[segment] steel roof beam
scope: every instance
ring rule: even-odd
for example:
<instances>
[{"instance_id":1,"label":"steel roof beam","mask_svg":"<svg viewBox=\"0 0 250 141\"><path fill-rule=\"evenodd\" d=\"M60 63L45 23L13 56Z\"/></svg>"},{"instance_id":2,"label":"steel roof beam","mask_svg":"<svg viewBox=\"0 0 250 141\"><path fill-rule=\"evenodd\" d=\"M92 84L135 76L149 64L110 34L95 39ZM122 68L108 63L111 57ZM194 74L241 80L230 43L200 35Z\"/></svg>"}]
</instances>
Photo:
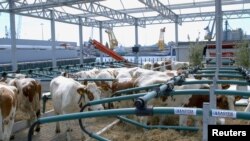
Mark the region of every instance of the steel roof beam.
<instances>
[{"instance_id":1,"label":"steel roof beam","mask_svg":"<svg viewBox=\"0 0 250 141\"><path fill-rule=\"evenodd\" d=\"M96 3L90 2L92 3L84 3L70 6L68 5L69 7L84 11L106 17L112 19L117 20L121 22L125 22L131 25L135 25L136 21L136 18L125 13L112 9ZM138 22L138 26L145 27L145 21L141 20L137 20ZM84 14L81 16L85 17Z\"/></svg>"},{"instance_id":2,"label":"steel roof beam","mask_svg":"<svg viewBox=\"0 0 250 141\"><path fill-rule=\"evenodd\" d=\"M66 5L81 3L86 3L93 2L104 1L102 0L48 0L44 1L38 0L34 0L33 3L28 3L28 0L24 0L20 1L16 1L15 3L15 7L12 9L16 11L14 12L19 12L24 11L38 9L45 9L54 7L58 7Z\"/></svg>"},{"instance_id":3,"label":"steel roof beam","mask_svg":"<svg viewBox=\"0 0 250 141\"><path fill-rule=\"evenodd\" d=\"M45 10L34 10L26 11L22 13L18 13L18 15L28 16L33 17L45 19L50 20L51 18L50 12L53 11L54 16L54 20L60 22L68 23L72 24L76 24L79 25L79 16L78 16L64 12L58 11L54 9L53 10L47 9L43 9ZM83 27L84 26L95 27L99 27L99 23L100 21L93 19L92 19L85 17L80 17L82 22ZM111 26L105 26L108 24L106 24L102 27L107 28Z\"/></svg>"},{"instance_id":4,"label":"steel roof beam","mask_svg":"<svg viewBox=\"0 0 250 141\"><path fill-rule=\"evenodd\" d=\"M179 20L178 22L178 15L176 15L173 11L163 4L158 0L139 0L139 1L147 6L152 9L158 12L159 14L160 12L160 15L171 20L172 21L176 22L181 24Z\"/></svg>"},{"instance_id":5,"label":"steel roof beam","mask_svg":"<svg viewBox=\"0 0 250 141\"><path fill-rule=\"evenodd\" d=\"M182 14L178 16L182 19L182 22L186 22L203 21L209 21L214 18L215 14L214 12L208 12L204 13L200 13ZM223 11L223 19L233 19L246 18L250 18L250 9L246 9L242 10L237 10ZM157 24L161 24L174 23L174 21L172 21L161 16L154 16L150 17L147 17L141 18L146 21L146 25ZM106 20L108 21L103 21L103 24L110 24L114 26L115 27L124 26L128 26L127 24L121 23L114 20Z\"/></svg>"},{"instance_id":6,"label":"steel roof beam","mask_svg":"<svg viewBox=\"0 0 250 141\"><path fill-rule=\"evenodd\" d=\"M215 2L213 1L203 1L205 2L186 3L180 4L166 5L167 7L168 5L171 10L177 10L192 8L196 8L211 7L215 5ZM152 12L152 9L150 9L146 7L140 7L142 8L137 8L125 9L125 10L123 9L117 10L121 12L126 12L127 14L138 13L148 12ZM250 0L229 0L225 1L222 1L222 5L230 5L241 4L245 4L250 3ZM97 15L90 13L83 15L86 17L93 17Z\"/></svg>"}]
</instances>

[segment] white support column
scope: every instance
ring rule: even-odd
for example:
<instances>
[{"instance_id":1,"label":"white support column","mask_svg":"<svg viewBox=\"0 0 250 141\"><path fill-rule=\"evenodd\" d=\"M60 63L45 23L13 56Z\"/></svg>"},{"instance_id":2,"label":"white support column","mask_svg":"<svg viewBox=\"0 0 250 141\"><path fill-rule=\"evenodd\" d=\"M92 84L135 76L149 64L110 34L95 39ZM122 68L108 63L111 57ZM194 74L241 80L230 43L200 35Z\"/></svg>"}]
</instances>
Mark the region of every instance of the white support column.
<instances>
[{"instance_id":1,"label":"white support column","mask_svg":"<svg viewBox=\"0 0 250 141\"><path fill-rule=\"evenodd\" d=\"M178 48L178 19L177 17L175 24L175 45L176 49L175 50L177 54L176 55L176 60L178 61L181 59L179 58L180 54L179 55L180 50ZM171 51L172 53L172 50Z\"/></svg>"},{"instance_id":2,"label":"white support column","mask_svg":"<svg viewBox=\"0 0 250 141\"><path fill-rule=\"evenodd\" d=\"M203 119L203 125L202 123L203 127L203 128L202 132L203 130L202 135L203 133L202 137L202 141L208 141L208 128L209 120L210 114L209 116L210 111L210 107L209 103L205 102L203 104L203 117L202 115Z\"/></svg>"},{"instance_id":3,"label":"white support column","mask_svg":"<svg viewBox=\"0 0 250 141\"><path fill-rule=\"evenodd\" d=\"M82 25L82 20L80 16L79 19L79 37L80 51L80 64L83 64L83 38Z\"/></svg>"},{"instance_id":4,"label":"white support column","mask_svg":"<svg viewBox=\"0 0 250 141\"><path fill-rule=\"evenodd\" d=\"M218 71L222 64L221 60L222 54L221 50L222 46L222 11L221 0L216 0L215 3L216 1L215 6L216 12L215 16L216 20L216 53L217 51L216 56L216 64L217 68L216 75L218 75Z\"/></svg>"},{"instance_id":5,"label":"white support column","mask_svg":"<svg viewBox=\"0 0 250 141\"><path fill-rule=\"evenodd\" d=\"M54 15L53 11L50 11L51 19L51 35L52 49L52 67L55 68L56 66L56 51L55 36L55 24Z\"/></svg>"},{"instance_id":6,"label":"white support column","mask_svg":"<svg viewBox=\"0 0 250 141\"><path fill-rule=\"evenodd\" d=\"M136 18L135 27L135 45L138 45L138 22Z\"/></svg>"},{"instance_id":7,"label":"white support column","mask_svg":"<svg viewBox=\"0 0 250 141\"><path fill-rule=\"evenodd\" d=\"M138 41L138 21L136 18L135 23L135 46L139 46ZM139 55L137 54L140 52L136 52L138 53L135 53L134 63L136 64L140 63L138 61L139 56L138 58Z\"/></svg>"},{"instance_id":8,"label":"white support column","mask_svg":"<svg viewBox=\"0 0 250 141\"><path fill-rule=\"evenodd\" d=\"M216 109L217 108L216 104L217 106L217 99L215 93L215 89L217 89L218 88L216 82L217 81L215 77L213 79L213 84L210 85L210 89L209 98L210 103L209 106L210 104L210 109ZM215 125L216 123L216 118L214 117L209 117L209 124Z\"/></svg>"},{"instance_id":9,"label":"white support column","mask_svg":"<svg viewBox=\"0 0 250 141\"><path fill-rule=\"evenodd\" d=\"M103 26L102 28L102 23L100 20L99 25L99 29L100 43L102 43L103 45L103 41L102 30ZM102 64L103 62L103 56L104 56L102 51L101 53L100 51L100 60Z\"/></svg>"},{"instance_id":10,"label":"white support column","mask_svg":"<svg viewBox=\"0 0 250 141\"><path fill-rule=\"evenodd\" d=\"M12 71L16 71L18 69L17 65L16 52L16 37L15 22L15 15L13 11L10 11L10 24L11 40L11 51L12 67ZM14 2L15 1L11 0L9 2L10 9L12 9Z\"/></svg>"},{"instance_id":11,"label":"white support column","mask_svg":"<svg viewBox=\"0 0 250 141\"><path fill-rule=\"evenodd\" d=\"M177 47L178 45L178 23L179 22L175 22L175 43ZM178 19L176 20L178 21Z\"/></svg>"}]
</instances>

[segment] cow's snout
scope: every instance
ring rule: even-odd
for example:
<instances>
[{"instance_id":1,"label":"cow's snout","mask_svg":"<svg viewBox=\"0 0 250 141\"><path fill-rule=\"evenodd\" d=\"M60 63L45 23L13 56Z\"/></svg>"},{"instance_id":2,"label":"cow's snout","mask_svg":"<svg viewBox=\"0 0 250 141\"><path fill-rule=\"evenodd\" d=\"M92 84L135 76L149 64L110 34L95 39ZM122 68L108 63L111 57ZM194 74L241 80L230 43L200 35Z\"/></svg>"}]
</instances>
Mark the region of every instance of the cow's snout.
<instances>
[{"instance_id":1,"label":"cow's snout","mask_svg":"<svg viewBox=\"0 0 250 141\"><path fill-rule=\"evenodd\" d=\"M105 108L101 105L97 105L89 107L89 109L87 110L92 111L99 110L103 110Z\"/></svg>"}]
</instances>

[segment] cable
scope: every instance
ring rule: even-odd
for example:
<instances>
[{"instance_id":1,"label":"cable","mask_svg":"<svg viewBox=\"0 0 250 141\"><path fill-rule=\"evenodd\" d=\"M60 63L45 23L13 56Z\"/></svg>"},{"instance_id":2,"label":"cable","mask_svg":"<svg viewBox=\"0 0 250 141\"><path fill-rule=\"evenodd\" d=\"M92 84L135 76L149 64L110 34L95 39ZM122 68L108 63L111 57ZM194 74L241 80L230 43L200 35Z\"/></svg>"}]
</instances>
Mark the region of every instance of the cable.
<instances>
[{"instance_id":1,"label":"cable","mask_svg":"<svg viewBox=\"0 0 250 141\"><path fill-rule=\"evenodd\" d=\"M120 0L120 2L125 12L125 10L126 10L122 1L123 0Z\"/></svg>"}]
</instances>

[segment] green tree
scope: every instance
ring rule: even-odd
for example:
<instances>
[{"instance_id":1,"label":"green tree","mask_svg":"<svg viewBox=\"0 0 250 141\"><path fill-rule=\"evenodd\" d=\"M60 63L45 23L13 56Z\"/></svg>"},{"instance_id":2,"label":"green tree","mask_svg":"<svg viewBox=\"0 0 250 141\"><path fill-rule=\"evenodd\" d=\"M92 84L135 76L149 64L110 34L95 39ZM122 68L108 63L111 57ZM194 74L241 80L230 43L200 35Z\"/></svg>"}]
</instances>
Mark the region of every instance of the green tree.
<instances>
[{"instance_id":1,"label":"green tree","mask_svg":"<svg viewBox=\"0 0 250 141\"><path fill-rule=\"evenodd\" d=\"M249 41L245 40L244 40L240 43L236 44L235 60L236 65L241 66L247 68L249 68L250 66L250 56Z\"/></svg>"},{"instance_id":2,"label":"green tree","mask_svg":"<svg viewBox=\"0 0 250 141\"><path fill-rule=\"evenodd\" d=\"M201 44L196 42L197 43L191 43L189 49L189 58L190 66L198 66L196 65L202 66L203 54L203 46L205 46Z\"/></svg>"}]
</instances>

